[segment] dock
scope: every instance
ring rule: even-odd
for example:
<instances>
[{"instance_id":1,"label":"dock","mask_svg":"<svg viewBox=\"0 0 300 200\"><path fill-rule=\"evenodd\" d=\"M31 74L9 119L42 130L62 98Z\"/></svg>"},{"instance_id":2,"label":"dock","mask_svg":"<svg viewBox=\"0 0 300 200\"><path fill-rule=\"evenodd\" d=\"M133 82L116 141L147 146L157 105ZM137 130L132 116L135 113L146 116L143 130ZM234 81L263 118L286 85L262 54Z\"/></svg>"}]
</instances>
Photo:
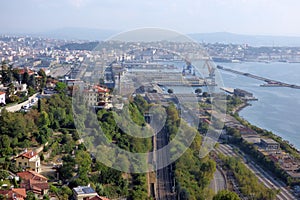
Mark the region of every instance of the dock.
<instances>
[{"instance_id":1,"label":"dock","mask_svg":"<svg viewBox=\"0 0 300 200\"><path fill-rule=\"evenodd\" d=\"M300 87L299 85L291 84L279 81L266 78L249 73L247 73L231 69L227 68L222 67L224 66L217 65L217 68L224 71L230 72L236 74L245 76L251 78L266 82L266 83L259 86L264 87L287 87L295 89L300 89Z\"/></svg>"},{"instance_id":2,"label":"dock","mask_svg":"<svg viewBox=\"0 0 300 200\"><path fill-rule=\"evenodd\" d=\"M233 94L234 93L234 89L232 88L225 87L221 87L220 89L230 94Z\"/></svg>"}]
</instances>

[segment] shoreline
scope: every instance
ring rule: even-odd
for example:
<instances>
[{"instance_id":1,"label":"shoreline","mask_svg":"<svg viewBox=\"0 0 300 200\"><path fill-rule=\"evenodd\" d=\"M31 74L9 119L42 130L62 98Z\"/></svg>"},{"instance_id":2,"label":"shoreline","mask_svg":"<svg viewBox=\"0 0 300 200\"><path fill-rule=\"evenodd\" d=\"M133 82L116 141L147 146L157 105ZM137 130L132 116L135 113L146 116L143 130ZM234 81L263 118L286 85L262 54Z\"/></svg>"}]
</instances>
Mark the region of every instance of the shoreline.
<instances>
[{"instance_id":1,"label":"shoreline","mask_svg":"<svg viewBox=\"0 0 300 200\"><path fill-rule=\"evenodd\" d=\"M291 143L291 141L285 139L275 133L274 132L264 128L258 126L253 124L246 119L240 116L239 113L241 111L247 107L253 105L246 100L244 100L243 103L235 108L234 109L230 114L231 115L236 115L236 113L241 120L246 121L249 125L254 126L262 130L264 130L270 132L271 132L272 135L276 137L279 137L282 143L286 143L290 148L295 150L296 151L300 154L300 149L296 148L294 144ZM269 137L267 138L271 138L273 137ZM235 116L232 117L236 118Z\"/></svg>"},{"instance_id":2,"label":"shoreline","mask_svg":"<svg viewBox=\"0 0 300 200\"><path fill-rule=\"evenodd\" d=\"M245 108L252 105L249 103L247 102L249 101L244 101L242 104L234 108L233 111L230 112L234 115L235 114L239 114L239 112L243 110Z\"/></svg>"}]
</instances>

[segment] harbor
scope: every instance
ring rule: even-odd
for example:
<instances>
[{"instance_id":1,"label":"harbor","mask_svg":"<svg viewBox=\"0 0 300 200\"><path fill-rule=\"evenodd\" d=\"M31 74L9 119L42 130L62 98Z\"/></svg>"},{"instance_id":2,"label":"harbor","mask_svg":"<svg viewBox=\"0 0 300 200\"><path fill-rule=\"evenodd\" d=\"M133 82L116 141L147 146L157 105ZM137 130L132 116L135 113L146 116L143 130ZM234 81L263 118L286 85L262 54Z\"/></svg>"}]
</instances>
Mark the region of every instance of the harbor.
<instances>
[{"instance_id":1,"label":"harbor","mask_svg":"<svg viewBox=\"0 0 300 200\"><path fill-rule=\"evenodd\" d=\"M279 81L266 78L249 73L246 73L239 71L227 68L222 67L224 66L217 65L217 68L224 71L230 72L236 74L245 76L251 78L266 82L265 84L262 84L259 86L264 87L287 87L295 89L300 89L300 86L298 85L286 83Z\"/></svg>"}]
</instances>

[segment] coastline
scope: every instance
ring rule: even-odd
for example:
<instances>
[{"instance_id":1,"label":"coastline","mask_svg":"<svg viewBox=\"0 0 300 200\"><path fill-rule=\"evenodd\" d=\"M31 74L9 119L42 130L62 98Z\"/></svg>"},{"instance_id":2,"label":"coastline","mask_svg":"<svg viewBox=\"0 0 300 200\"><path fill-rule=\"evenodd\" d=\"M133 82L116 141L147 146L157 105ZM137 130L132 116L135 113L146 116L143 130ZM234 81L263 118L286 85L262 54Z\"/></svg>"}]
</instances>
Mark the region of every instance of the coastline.
<instances>
[{"instance_id":1,"label":"coastline","mask_svg":"<svg viewBox=\"0 0 300 200\"><path fill-rule=\"evenodd\" d=\"M251 92L264 101L254 102L247 102L253 105L247 109L243 110L244 106L238 110L230 109L228 113L233 114L238 114L248 121L266 130L272 131L276 135L282 138L282 140L289 141L291 145L300 150L300 136L297 134L300 127L300 124L295 121L300 118L299 110L300 100L299 91L294 90L294 91L288 88L268 87L270 88L263 87L259 87L260 81L253 80L245 77L221 72L225 87L235 88L238 87ZM246 62L242 65L218 63L218 64L226 66L236 70L246 71L254 74L258 74L264 77L270 76L271 71L272 73L272 79L284 80L293 83L300 84L296 74L300 73L298 65L287 63L281 63L275 62L270 65L254 62ZM272 112L271 116L268 115Z\"/></svg>"},{"instance_id":2,"label":"coastline","mask_svg":"<svg viewBox=\"0 0 300 200\"><path fill-rule=\"evenodd\" d=\"M257 126L251 123L246 119L245 119L239 115L239 112L243 110L245 108L252 105L246 100L244 100L243 103L233 109L230 114L231 115L239 121L241 120L245 122L247 122L248 125L253 126L264 131L271 133L271 135L265 137L273 139L281 144L281 145L284 144L288 145L289 147L290 148L295 151L299 154L300 154L300 149L297 149L290 141L286 140L283 139L285 138L282 138L275 133L273 133L273 132ZM233 115L237 115L237 117L235 116ZM300 155L299 156L300 158Z\"/></svg>"},{"instance_id":3,"label":"coastline","mask_svg":"<svg viewBox=\"0 0 300 200\"><path fill-rule=\"evenodd\" d=\"M249 104L248 101L244 101L243 103L233 109L231 112L233 115L236 114L238 114L240 111L249 106L251 106L250 102Z\"/></svg>"}]
</instances>

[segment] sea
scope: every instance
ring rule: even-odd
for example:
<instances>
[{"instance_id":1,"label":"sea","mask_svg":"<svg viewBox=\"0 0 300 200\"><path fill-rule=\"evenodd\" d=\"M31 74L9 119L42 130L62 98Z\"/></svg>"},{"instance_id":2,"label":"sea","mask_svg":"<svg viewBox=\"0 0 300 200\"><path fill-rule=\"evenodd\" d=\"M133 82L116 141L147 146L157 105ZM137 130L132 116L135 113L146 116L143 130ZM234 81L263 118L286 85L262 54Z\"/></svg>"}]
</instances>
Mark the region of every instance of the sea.
<instances>
[{"instance_id":1,"label":"sea","mask_svg":"<svg viewBox=\"0 0 300 200\"><path fill-rule=\"evenodd\" d=\"M239 115L250 123L259 127L270 131L286 140L300 150L300 89L296 89L281 87L260 87L264 82L240 75L220 70L218 70L223 81L224 87L239 88L251 92L259 100L250 102L251 106L246 107L239 112ZM300 85L300 63L292 63L272 62L268 63L258 62L242 62L240 63L215 63L216 65L220 65L224 67L233 69L247 73L250 73L274 80L276 80L292 84Z\"/></svg>"},{"instance_id":2,"label":"sea","mask_svg":"<svg viewBox=\"0 0 300 200\"><path fill-rule=\"evenodd\" d=\"M215 73L218 78L217 83L219 87L239 88L251 92L259 100L250 102L251 106L247 106L239 112L240 116L254 125L272 132L288 142L298 149L300 149L300 89L296 89L284 87L261 87L265 82L248 77L221 70L217 70ZM250 73L256 75L266 78L291 84L300 85L300 63L268 62L242 62L238 63L215 63L215 65L220 65L226 68L232 69L246 73ZM196 87L169 86L176 93L194 93ZM182 62L174 63L167 63L178 67L177 71L182 71L183 64ZM206 87L201 87L203 92L208 91ZM166 94L168 87L163 88ZM197 63L198 66L203 65L203 63Z\"/></svg>"}]
</instances>

